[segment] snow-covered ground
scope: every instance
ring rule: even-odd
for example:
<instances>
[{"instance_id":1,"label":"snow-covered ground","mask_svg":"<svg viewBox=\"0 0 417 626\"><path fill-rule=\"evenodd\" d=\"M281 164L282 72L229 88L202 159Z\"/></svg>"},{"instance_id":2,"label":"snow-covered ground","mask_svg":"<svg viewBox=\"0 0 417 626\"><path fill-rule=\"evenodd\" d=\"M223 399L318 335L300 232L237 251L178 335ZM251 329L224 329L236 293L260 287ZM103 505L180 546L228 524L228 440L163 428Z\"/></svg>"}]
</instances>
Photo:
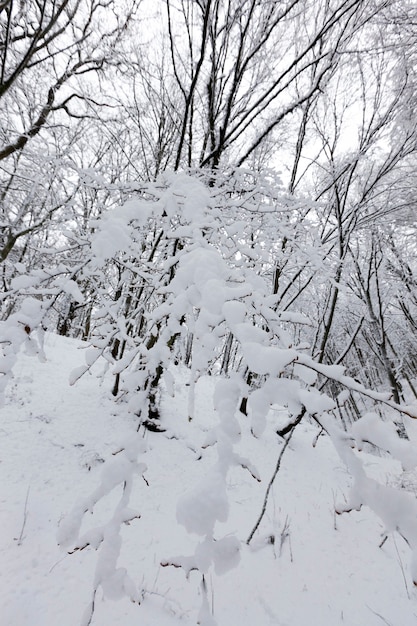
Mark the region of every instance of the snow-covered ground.
<instances>
[{"instance_id":1,"label":"snow-covered ground","mask_svg":"<svg viewBox=\"0 0 417 626\"><path fill-rule=\"evenodd\" d=\"M216 525L216 536L236 535L242 542L239 565L221 576L210 570L206 578L209 604L218 626L382 626L415 626L417 622L417 590L413 587L409 570L410 551L400 536L390 534L381 548L384 526L369 509L336 517L334 507L347 495L351 479L327 437L317 437L317 429L307 423L299 425L284 455L262 523L249 546L245 542L260 513L265 492L283 443L273 430L281 415L271 411L267 432L259 440L252 437L243 417L243 434L238 452L254 461L262 479L259 484L245 469L235 467L228 476L230 510L227 522ZM99 553L88 547L70 554L57 544L58 527L75 505L96 489L102 473L127 439L135 437L137 423L122 403L116 404L108 394L109 383L101 385L96 375L87 373L75 386L68 386L69 373L83 362L82 343L47 334L45 363L21 354L0 415L0 626L77 626L91 601ZM124 598L113 601L97 592L92 623L97 626L153 626L196 625L201 603L201 575L193 570L187 580L183 570L160 565L162 561L193 554L200 537L189 535L176 519L177 502L183 494L199 485L215 462L214 448L200 448L214 419L212 404L213 379L207 378L197 384L196 419L188 423L186 379L179 375L175 398L165 396L163 404L165 433L146 433L147 452L142 457L148 469L136 478L130 504L142 516L122 528L123 541L118 566L126 568L143 599L139 606ZM414 475L403 475L398 462L367 455L367 471L385 484L402 481L412 491ZM85 528L100 526L110 518L121 493L119 485L86 516Z\"/></svg>"}]
</instances>

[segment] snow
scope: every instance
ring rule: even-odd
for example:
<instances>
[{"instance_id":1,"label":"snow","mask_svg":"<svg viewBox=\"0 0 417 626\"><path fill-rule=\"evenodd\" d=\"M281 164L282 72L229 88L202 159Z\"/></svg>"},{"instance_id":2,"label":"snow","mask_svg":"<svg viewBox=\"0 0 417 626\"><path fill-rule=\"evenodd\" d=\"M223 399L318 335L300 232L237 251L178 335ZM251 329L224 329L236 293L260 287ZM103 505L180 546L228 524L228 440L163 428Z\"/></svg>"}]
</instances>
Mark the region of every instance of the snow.
<instances>
[{"instance_id":1,"label":"snow","mask_svg":"<svg viewBox=\"0 0 417 626\"><path fill-rule=\"evenodd\" d=\"M199 535L212 535L214 531L214 526L217 520L225 522L228 516L228 501L223 478L218 472L212 472L203 482L197 486L190 492L180 497L177 508L177 519L180 524L184 525L189 533L195 533Z\"/></svg>"},{"instance_id":2,"label":"snow","mask_svg":"<svg viewBox=\"0 0 417 626\"><path fill-rule=\"evenodd\" d=\"M242 344L242 350L249 368L253 371L259 374L269 374L276 376L283 372L286 366L297 358L297 351L289 349L282 349L271 346L261 346L255 342L249 341Z\"/></svg>"},{"instance_id":3,"label":"snow","mask_svg":"<svg viewBox=\"0 0 417 626\"><path fill-rule=\"evenodd\" d=\"M401 461L404 470L410 470L415 468L417 464L417 456L415 446L415 442L399 439L394 422L383 422L378 414L372 413L368 413L359 420L354 423L351 429L356 441L357 446L360 448L364 441L370 441L384 450L389 450L392 456Z\"/></svg>"},{"instance_id":4,"label":"snow","mask_svg":"<svg viewBox=\"0 0 417 626\"><path fill-rule=\"evenodd\" d=\"M67 383L71 372L82 365L87 351L81 342L45 334L45 363L20 351L1 414L0 437L0 626L75 626L88 623L94 599L93 626L141 625L152 626L194 625L199 622L221 626L300 626L307 624L325 626L414 626L417 622L417 592L412 582L416 564L405 541L393 529L401 522L412 539L417 538L416 496L413 490L397 489L405 477L400 461L410 463L410 451L400 444L397 460L352 449L350 473L327 435L317 438L317 426L304 421L298 426L284 455L263 520L250 545L245 544L260 512L265 492L284 441L275 432L280 391L270 388L265 406L259 407L265 422L263 435L256 439L251 434L251 419L236 414L230 424L227 419L239 397L237 382L201 376L195 384L195 419L188 423L188 372L171 370L166 379L169 393L164 394L162 422L166 433L136 433L137 423L124 403L115 403L108 392L111 381L99 379L92 352L87 352L88 372L72 386ZM385 523L369 507L336 516L336 506L346 507L356 484L358 499L375 499ZM357 423L352 435L359 445L374 433L372 415ZM377 431L380 444L392 444L393 430L388 422ZM260 483L239 463L246 458L255 463ZM183 568L160 565L180 560L190 568L188 580ZM202 448L209 432L216 432L217 445ZM227 313L241 324L242 313L231 305ZM417 484L417 474L408 468L406 485ZM360 457L366 476L353 467ZM84 542L96 546L73 551ZM28 318L38 313L28 305ZM379 547L387 531L388 539ZM200 572L191 568L198 563ZM67 548L58 545L60 538Z\"/></svg>"},{"instance_id":5,"label":"snow","mask_svg":"<svg viewBox=\"0 0 417 626\"><path fill-rule=\"evenodd\" d=\"M63 291L69 295L72 296L75 301L79 303L84 303L84 297L79 288L76 282L72 280L69 280L64 282L61 286Z\"/></svg>"}]
</instances>

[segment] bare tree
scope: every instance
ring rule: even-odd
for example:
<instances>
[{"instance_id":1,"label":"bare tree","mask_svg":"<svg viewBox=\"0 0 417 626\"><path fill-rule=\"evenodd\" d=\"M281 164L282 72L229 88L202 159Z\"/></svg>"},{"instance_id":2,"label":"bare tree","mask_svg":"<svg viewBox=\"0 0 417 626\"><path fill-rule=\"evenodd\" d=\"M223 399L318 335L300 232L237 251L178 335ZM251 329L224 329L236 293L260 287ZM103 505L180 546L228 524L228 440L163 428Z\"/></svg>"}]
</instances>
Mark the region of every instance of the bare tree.
<instances>
[{"instance_id":1,"label":"bare tree","mask_svg":"<svg viewBox=\"0 0 417 626\"><path fill-rule=\"evenodd\" d=\"M4 262L18 241L23 243L17 258L31 236L49 226L55 214L60 213L61 221L64 208L71 202L76 185L64 183L69 170L65 161L82 135L91 131L88 121L97 117L97 109L109 103L104 94L96 100L92 95L104 68L113 63L115 51L137 9L138 2L131 2L127 11L122 2L110 0L68 0L19 3L9 0L3 3L0 13L0 104L2 111L0 123L0 139L1 187L0 202L2 239L0 257Z\"/></svg>"}]
</instances>

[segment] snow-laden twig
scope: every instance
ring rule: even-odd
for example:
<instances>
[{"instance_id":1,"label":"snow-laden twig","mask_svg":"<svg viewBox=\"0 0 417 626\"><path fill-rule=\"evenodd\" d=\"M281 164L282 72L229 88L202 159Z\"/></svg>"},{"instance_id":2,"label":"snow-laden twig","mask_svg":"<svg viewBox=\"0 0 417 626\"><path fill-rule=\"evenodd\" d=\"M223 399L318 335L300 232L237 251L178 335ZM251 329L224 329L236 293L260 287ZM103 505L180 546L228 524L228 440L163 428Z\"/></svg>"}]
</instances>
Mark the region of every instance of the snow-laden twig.
<instances>
[{"instance_id":1,"label":"snow-laden twig","mask_svg":"<svg viewBox=\"0 0 417 626\"><path fill-rule=\"evenodd\" d=\"M99 551L96 567L92 599L86 610L82 619L82 626L89 626L94 613L95 600L97 591L101 588L105 596L114 600L126 594L133 602L140 603L143 597L142 592L138 590L125 569L117 566L122 543L121 530L122 524L129 524L132 520L140 518L139 514L129 508L129 503L135 475L143 473L146 469L146 464L138 462L138 454L145 452L145 446L142 438L137 435L125 443L112 460L104 465L102 472L100 485L86 498L77 504L60 526L58 534L58 543L63 546L74 545L73 549L69 553L91 547ZM122 484L122 494L109 521L103 525L92 529L80 536L80 530L83 519L87 511L92 511L95 505L114 489Z\"/></svg>"},{"instance_id":2,"label":"snow-laden twig","mask_svg":"<svg viewBox=\"0 0 417 626\"><path fill-rule=\"evenodd\" d=\"M368 439L373 442L372 430L368 433L370 425L375 423L371 414L360 419L352 428L353 437L347 438L345 433L336 426L329 415L321 417L327 431L337 451L352 477L353 481L348 500L345 504L336 507L336 513L340 514L358 510L363 506L367 506L376 513L385 525L385 534L396 531L404 539L412 551L410 567L413 584L417 587L417 529L415 521L417 517L417 506L415 498L412 494L384 485L367 475L360 454L355 454L352 448L352 443L356 441L356 447L360 451L360 444L365 433L369 434ZM387 428L376 429L374 434L377 442L383 439L389 452L395 457L399 458L403 464L409 462L408 450L401 446L398 450L397 439Z\"/></svg>"},{"instance_id":3,"label":"snow-laden twig","mask_svg":"<svg viewBox=\"0 0 417 626\"><path fill-rule=\"evenodd\" d=\"M283 446L280 451L275 468L267 487L261 511L259 516L246 541L246 544L249 545L263 518L265 514L269 498L269 495L276 477L279 471L284 453L289 444L296 427L299 421L294 424L294 425L288 435Z\"/></svg>"},{"instance_id":4,"label":"snow-laden twig","mask_svg":"<svg viewBox=\"0 0 417 626\"><path fill-rule=\"evenodd\" d=\"M400 405L390 399L391 395L374 391L366 387L352 378L343 374L344 367L336 365L325 365L315 362L310 356L299 353L297 357L297 362L310 369L324 376L328 379L336 381L351 391L354 391L379 403L383 404L400 413L414 419L417 419L417 406L410 406Z\"/></svg>"}]
</instances>

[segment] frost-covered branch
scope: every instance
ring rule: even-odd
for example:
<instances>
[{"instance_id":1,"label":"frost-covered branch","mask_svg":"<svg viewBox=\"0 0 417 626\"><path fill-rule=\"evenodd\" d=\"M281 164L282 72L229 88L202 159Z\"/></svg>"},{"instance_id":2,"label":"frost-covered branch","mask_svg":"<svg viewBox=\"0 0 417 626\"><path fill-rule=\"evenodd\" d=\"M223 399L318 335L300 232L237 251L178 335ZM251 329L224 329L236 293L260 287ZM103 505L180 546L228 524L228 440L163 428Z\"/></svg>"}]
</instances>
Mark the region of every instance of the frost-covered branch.
<instances>
[{"instance_id":1,"label":"frost-covered branch","mask_svg":"<svg viewBox=\"0 0 417 626\"><path fill-rule=\"evenodd\" d=\"M145 452L145 445L141 436L137 435L124 443L118 454L104 465L102 472L100 485L86 498L77 503L60 525L57 538L60 545L64 547L74 546L67 551L71 553L90 547L99 551L94 578L92 601L85 611L82 622L83 626L90 624L94 611L95 600L98 589L101 588L104 595L112 599L127 596L134 602L141 603L142 595L130 577L125 569L117 566L122 543L121 528L123 524L127 524L136 519L140 519L140 514L128 507L132 491L135 475L141 475L146 469L146 465L138 460L138 456ZM92 513L96 504L117 487L121 487L122 494L109 520L105 524L94 528L80 534L81 525L87 511Z\"/></svg>"}]
</instances>

